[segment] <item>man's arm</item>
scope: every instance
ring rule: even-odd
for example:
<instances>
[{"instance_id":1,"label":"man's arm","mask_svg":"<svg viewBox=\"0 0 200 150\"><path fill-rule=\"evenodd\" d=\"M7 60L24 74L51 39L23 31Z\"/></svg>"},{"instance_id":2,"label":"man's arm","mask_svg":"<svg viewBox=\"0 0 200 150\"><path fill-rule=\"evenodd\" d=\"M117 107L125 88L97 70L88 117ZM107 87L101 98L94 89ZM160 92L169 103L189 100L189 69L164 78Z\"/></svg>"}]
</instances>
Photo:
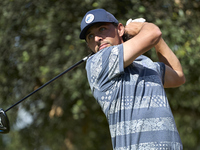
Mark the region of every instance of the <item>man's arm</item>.
<instances>
[{"instance_id":1,"label":"man's arm","mask_svg":"<svg viewBox=\"0 0 200 150\"><path fill-rule=\"evenodd\" d=\"M145 22L146 23L134 22L130 22L125 28L125 32L126 32L131 35L135 35L134 37L127 41L123 43L124 51L124 68L130 65L137 57L146 52L155 46L160 40L162 34L159 28L155 25L154 24Z\"/></svg>"},{"instance_id":2,"label":"man's arm","mask_svg":"<svg viewBox=\"0 0 200 150\"><path fill-rule=\"evenodd\" d=\"M168 46L162 38L160 40L155 46L156 51L159 61L164 63L166 67L165 71L164 86L166 88L173 87L177 87L185 83L185 77L183 72L182 67L177 57L176 56Z\"/></svg>"},{"instance_id":3,"label":"man's arm","mask_svg":"<svg viewBox=\"0 0 200 150\"><path fill-rule=\"evenodd\" d=\"M162 38L160 34L160 38L157 38L158 41L154 41L158 43L154 45L160 62L163 62L166 66L165 75L165 77L164 82L165 80L164 86L165 88L172 87L176 87L181 85L185 83L185 77L180 63L178 59L174 53L171 50ZM126 25L125 30L125 34L129 36L125 36L125 40L129 40L129 37L137 37L139 36L135 36L140 33L140 30L142 30L143 25L148 23L141 23L145 21L138 22L137 21L133 23L128 22ZM141 50L141 52L142 54L143 50ZM154 32L153 29L152 32ZM144 52L146 50L145 48Z\"/></svg>"}]
</instances>

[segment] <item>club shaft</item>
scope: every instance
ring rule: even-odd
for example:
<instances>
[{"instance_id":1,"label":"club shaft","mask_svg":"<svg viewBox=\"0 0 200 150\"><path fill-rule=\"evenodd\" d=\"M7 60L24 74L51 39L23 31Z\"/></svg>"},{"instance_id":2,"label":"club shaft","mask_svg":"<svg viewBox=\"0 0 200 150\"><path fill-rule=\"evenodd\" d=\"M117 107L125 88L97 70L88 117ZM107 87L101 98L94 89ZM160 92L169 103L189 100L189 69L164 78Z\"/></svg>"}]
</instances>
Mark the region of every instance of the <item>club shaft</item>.
<instances>
[{"instance_id":1,"label":"club shaft","mask_svg":"<svg viewBox=\"0 0 200 150\"><path fill-rule=\"evenodd\" d=\"M33 92L29 94L19 101L5 110L5 112L6 112L20 103L35 93L43 88L49 84L63 75L76 67L85 61L89 58L89 56L93 55L91 54L88 56L87 56L78 62L76 63L72 66L55 77L44 84L37 89L33 91Z\"/></svg>"}]
</instances>

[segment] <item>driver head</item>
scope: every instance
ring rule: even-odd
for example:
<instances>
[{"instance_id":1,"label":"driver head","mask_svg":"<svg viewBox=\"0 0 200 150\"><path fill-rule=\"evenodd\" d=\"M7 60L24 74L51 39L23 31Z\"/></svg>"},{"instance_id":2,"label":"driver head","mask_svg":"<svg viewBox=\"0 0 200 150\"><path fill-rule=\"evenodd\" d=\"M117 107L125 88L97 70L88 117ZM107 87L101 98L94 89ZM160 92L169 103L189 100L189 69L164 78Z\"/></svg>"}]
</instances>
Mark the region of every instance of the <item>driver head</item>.
<instances>
[{"instance_id":1,"label":"driver head","mask_svg":"<svg viewBox=\"0 0 200 150\"><path fill-rule=\"evenodd\" d=\"M9 121L6 114L4 110L0 108L0 133L8 133L10 130Z\"/></svg>"}]
</instances>

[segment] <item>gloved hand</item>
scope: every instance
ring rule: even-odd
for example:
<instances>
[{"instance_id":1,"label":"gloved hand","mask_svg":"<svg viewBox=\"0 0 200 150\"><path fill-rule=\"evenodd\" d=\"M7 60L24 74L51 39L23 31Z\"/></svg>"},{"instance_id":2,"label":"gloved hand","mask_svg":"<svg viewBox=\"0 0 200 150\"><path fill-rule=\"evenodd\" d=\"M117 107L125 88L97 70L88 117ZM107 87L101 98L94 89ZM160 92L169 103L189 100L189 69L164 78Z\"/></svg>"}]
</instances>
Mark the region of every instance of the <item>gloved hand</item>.
<instances>
[{"instance_id":1,"label":"gloved hand","mask_svg":"<svg viewBox=\"0 0 200 150\"><path fill-rule=\"evenodd\" d=\"M147 20L143 18L138 18L133 20L130 18L126 23L127 26L130 22L145 22Z\"/></svg>"}]
</instances>

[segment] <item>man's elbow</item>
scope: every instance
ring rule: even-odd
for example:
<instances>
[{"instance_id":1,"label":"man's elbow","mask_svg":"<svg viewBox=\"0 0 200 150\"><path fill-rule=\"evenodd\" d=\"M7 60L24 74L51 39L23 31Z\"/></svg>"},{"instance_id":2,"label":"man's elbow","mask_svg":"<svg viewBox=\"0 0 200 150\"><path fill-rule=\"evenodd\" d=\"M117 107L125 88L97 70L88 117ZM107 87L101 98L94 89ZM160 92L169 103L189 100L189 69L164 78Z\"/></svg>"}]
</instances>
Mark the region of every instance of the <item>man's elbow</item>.
<instances>
[{"instance_id":1,"label":"man's elbow","mask_svg":"<svg viewBox=\"0 0 200 150\"><path fill-rule=\"evenodd\" d=\"M179 76L179 78L176 83L176 86L173 87L178 87L182 85L186 82L186 79L184 75L180 75L182 76Z\"/></svg>"},{"instance_id":2,"label":"man's elbow","mask_svg":"<svg viewBox=\"0 0 200 150\"><path fill-rule=\"evenodd\" d=\"M176 71L176 74L173 78L172 76L165 78L164 87L165 88L174 88L178 87L182 85L186 82L186 79L183 73L177 73Z\"/></svg>"},{"instance_id":3,"label":"man's elbow","mask_svg":"<svg viewBox=\"0 0 200 150\"><path fill-rule=\"evenodd\" d=\"M186 79L183 73L179 73L178 77L179 75L178 79L177 77L176 86L173 87L178 87L182 85L186 82Z\"/></svg>"}]
</instances>

